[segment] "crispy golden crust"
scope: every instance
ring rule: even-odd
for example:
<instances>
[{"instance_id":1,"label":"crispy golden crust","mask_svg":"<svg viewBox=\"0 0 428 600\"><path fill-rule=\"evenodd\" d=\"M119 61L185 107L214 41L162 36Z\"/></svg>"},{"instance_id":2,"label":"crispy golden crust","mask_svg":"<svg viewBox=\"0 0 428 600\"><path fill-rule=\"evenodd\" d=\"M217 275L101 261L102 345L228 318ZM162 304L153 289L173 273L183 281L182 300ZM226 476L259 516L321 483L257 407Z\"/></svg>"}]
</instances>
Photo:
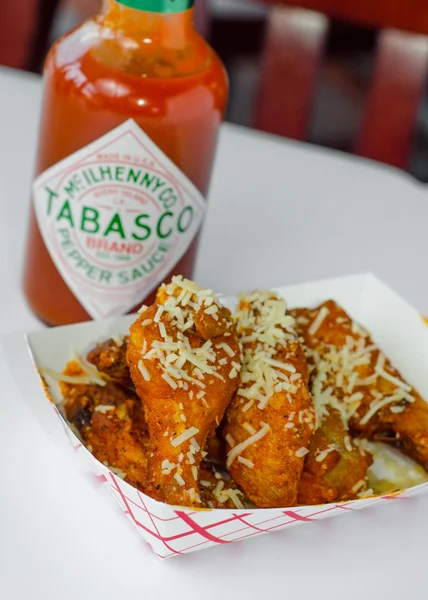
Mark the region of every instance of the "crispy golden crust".
<instances>
[{"instance_id":1,"label":"crispy golden crust","mask_svg":"<svg viewBox=\"0 0 428 600\"><path fill-rule=\"evenodd\" d=\"M77 428L86 446L99 461L122 472L127 482L141 490L145 489L147 477L147 455L148 433L140 400L136 395L111 382L103 386L93 384L85 385L60 382L67 419ZM68 375L80 375L84 373L76 362L68 364L64 373Z\"/></svg>"},{"instance_id":2,"label":"crispy golden crust","mask_svg":"<svg viewBox=\"0 0 428 600\"><path fill-rule=\"evenodd\" d=\"M272 360L288 365L288 370L275 365L276 371L280 371L285 378L292 377L290 391L274 391L267 402L260 403L242 396L240 390L249 390L253 384L253 380L248 382L248 364L245 357L249 360L267 346L258 341L245 341L246 338L253 338L257 331L263 331L266 325L253 305L245 299L241 301L240 310L248 313L250 320L255 315L259 321L254 328L238 329L244 349L244 362L241 374L240 388L231 403L226 416L226 424L223 432L228 446L228 469L233 479L253 503L259 507L284 507L296 505L299 482L304 462L304 455L308 447L314 430L315 414L307 383L308 374L306 361L302 345L289 333L283 331L282 342L272 348L269 355ZM251 438L254 434L261 437L242 450L236 453L241 444ZM266 382L275 377L275 370L270 370L266 377ZM264 365L261 369L268 368L269 362L263 358ZM281 330L278 325L275 330L281 338ZM285 302L282 314L285 318Z\"/></svg>"},{"instance_id":3,"label":"crispy golden crust","mask_svg":"<svg viewBox=\"0 0 428 600\"><path fill-rule=\"evenodd\" d=\"M87 354L87 361L95 365L99 372L108 376L110 380L122 386L132 388L133 384L130 376L129 369L126 358L126 350L129 339L127 335L119 345L115 339L109 339L101 343L97 344L95 348Z\"/></svg>"},{"instance_id":4,"label":"crispy golden crust","mask_svg":"<svg viewBox=\"0 0 428 600\"><path fill-rule=\"evenodd\" d=\"M169 295L161 287L156 303L145 310L131 327L127 358L132 378L139 396L143 401L150 434L150 449L148 493L157 499L176 505L200 506L197 481L199 477L198 471L208 434L213 433L223 417L224 412L238 383L238 373L231 363L239 361L240 352L236 334L228 310L218 307L217 320L205 313L205 307L188 313L194 324L182 332L167 310L162 313L159 322L155 322L160 306L167 302ZM156 353L157 344L164 344L166 339L176 344L184 340L191 347L190 358L180 366L181 375L176 378L168 376L162 361ZM211 359L207 364L211 373L203 372L192 363L198 348L201 353L203 348L209 348ZM165 356L179 356L172 351L167 350ZM185 438L190 432L194 433L179 443L174 441ZM162 326L167 337L161 334ZM215 337L207 338L214 332Z\"/></svg>"},{"instance_id":5,"label":"crispy golden crust","mask_svg":"<svg viewBox=\"0 0 428 600\"><path fill-rule=\"evenodd\" d=\"M60 382L67 419L76 427L86 446L99 461L124 473L126 482L146 493L149 437L140 400L135 394L130 394L110 381L103 387L94 384L86 385ZM217 471L213 464L203 461L199 471L201 504L208 508L236 508L243 496L234 483L221 471ZM207 459L215 460L218 465L224 463L223 454L220 450L223 446L222 438L213 437L206 442ZM76 362L69 362L63 374L72 375L84 375L81 368ZM115 409L104 412L95 411L96 406L111 406ZM235 501L231 498L230 489L236 492Z\"/></svg>"},{"instance_id":6,"label":"crispy golden crust","mask_svg":"<svg viewBox=\"0 0 428 600\"><path fill-rule=\"evenodd\" d=\"M388 442L398 447L428 470L428 406L415 389L408 385L399 372L375 345L372 339L362 328L355 324L346 312L331 299L314 310L300 309L293 311L299 332L303 336L308 347L316 351L311 360L317 363L318 359L323 360L331 350L340 351L346 346L361 347L360 356L366 356L366 362L353 366L352 371L356 374L352 390L349 389L349 377L345 377L343 384L338 386L336 376L327 377L326 384L333 387L335 396L342 402L353 394L358 394L359 398L354 405L355 410L349 419L349 426L352 433L370 439ZM318 328L312 335L309 330L324 306L328 312ZM385 378L385 374L396 379L403 385ZM388 402L373 413L373 409L384 401ZM389 403L390 398L397 398Z\"/></svg>"},{"instance_id":7,"label":"crispy golden crust","mask_svg":"<svg viewBox=\"0 0 428 600\"><path fill-rule=\"evenodd\" d=\"M299 487L298 504L305 505L321 504L326 502L351 500L357 498L359 493L365 490L367 486L366 480L367 470L372 461L370 455L361 453L352 441L349 433L344 426L339 412L332 409L324 419L320 427L316 430L309 447L309 454L307 454Z\"/></svg>"}]
</instances>

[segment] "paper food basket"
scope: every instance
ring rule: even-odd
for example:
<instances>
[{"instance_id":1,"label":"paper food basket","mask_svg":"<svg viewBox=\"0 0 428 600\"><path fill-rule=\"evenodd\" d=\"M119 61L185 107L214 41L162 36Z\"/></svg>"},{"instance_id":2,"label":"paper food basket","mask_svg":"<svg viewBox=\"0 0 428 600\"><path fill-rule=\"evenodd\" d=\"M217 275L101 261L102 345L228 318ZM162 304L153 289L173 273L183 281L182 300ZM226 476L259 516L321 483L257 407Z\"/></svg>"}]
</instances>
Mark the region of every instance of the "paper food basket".
<instances>
[{"instance_id":1,"label":"paper food basket","mask_svg":"<svg viewBox=\"0 0 428 600\"><path fill-rule=\"evenodd\" d=\"M61 401L58 384L46 377L52 407L63 422L63 430L84 460L89 460L93 468L158 557L165 558L234 542L295 525L335 516L384 502L390 502L405 494L414 494L428 489L428 482L397 493L352 501L314 506L285 507L278 509L195 509L171 506L154 500L125 482L96 459L79 441L63 419L55 404ZM351 316L370 331L374 339L403 375L420 393L424 398L428 399L428 329L415 309L373 275L367 274L307 283L299 285L274 288L286 298L289 307L314 306L329 298L334 299L348 311ZM26 335L35 368L41 373L46 366L61 372L76 348L82 354L100 341L114 335L126 334L134 316L116 318L50 329ZM228 299L223 302L233 309L234 299Z\"/></svg>"}]
</instances>

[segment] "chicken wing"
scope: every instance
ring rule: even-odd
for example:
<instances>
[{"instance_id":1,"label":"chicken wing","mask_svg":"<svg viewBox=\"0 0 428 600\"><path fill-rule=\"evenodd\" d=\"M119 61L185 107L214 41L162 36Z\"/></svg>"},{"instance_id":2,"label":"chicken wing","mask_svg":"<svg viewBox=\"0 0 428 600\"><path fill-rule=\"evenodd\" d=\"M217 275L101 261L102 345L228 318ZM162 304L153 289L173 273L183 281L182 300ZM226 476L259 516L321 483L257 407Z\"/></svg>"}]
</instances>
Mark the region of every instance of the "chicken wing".
<instances>
[{"instance_id":1,"label":"chicken wing","mask_svg":"<svg viewBox=\"0 0 428 600\"><path fill-rule=\"evenodd\" d=\"M234 316L240 341L243 347L243 364L240 377L240 385L227 412L224 431L228 452L226 465L234 480L254 504L259 507L285 507L296 505L299 482L304 462L315 427L315 412L308 388L308 371L303 348L293 331L294 319L287 314L285 301L272 292L255 292L248 295L241 295L238 313Z\"/></svg>"},{"instance_id":2,"label":"chicken wing","mask_svg":"<svg viewBox=\"0 0 428 600\"><path fill-rule=\"evenodd\" d=\"M143 403L150 436L149 471L146 493L159 500L178 505L191 506L200 506L201 502L198 486L199 468L208 434L213 435L238 384L240 368L240 351L236 331L229 311L220 305L210 290L203 289L191 282L180 277L174 277L171 284L162 286L158 291L155 304L149 307L143 307L140 315L131 328L127 354L132 380Z\"/></svg>"},{"instance_id":3,"label":"chicken wing","mask_svg":"<svg viewBox=\"0 0 428 600\"><path fill-rule=\"evenodd\" d=\"M147 455L148 433L140 400L135 394L112 382L106 382L104 385L59 382L64 402L64 408L68 420L78 431L86 446L96 458L124 478L127 482L141 490L145 489L147 477ZM71 361L64 372L65 376L78 377L86 374L79 364Z\"/></svg>"},{"instance_id":4,"label":"chicken wing","mask_svg":"<svg viewBox=\"0 0 428 600\"><path fill-rule=\"evenodd\" d=\"M295 311L296 321L309 349L309 354L315 369L312 384L312 391L318 414L322 417L332 406L340 412L345 425L356 435L393 444L428 469L428 406L415 389L408 384L372 340L369 334L333 301L329 300L314 310L301 309Z\"/></svg>"},{"instance_id":5,"label":"chicken wing","mask_svg":"<svg viewBox=\"0 0 428 600\"><path fill-rule=\"evenodd\" d=\"M87 354L87 361L95 366L100 373L107 375L110 380L124 387L133 388L133 384L130 376L129 369L126 358L126 351L129 338L130 337L126 336L122 338L112 338L96 345L96 347Z\"/></svg>"}]
</instances>

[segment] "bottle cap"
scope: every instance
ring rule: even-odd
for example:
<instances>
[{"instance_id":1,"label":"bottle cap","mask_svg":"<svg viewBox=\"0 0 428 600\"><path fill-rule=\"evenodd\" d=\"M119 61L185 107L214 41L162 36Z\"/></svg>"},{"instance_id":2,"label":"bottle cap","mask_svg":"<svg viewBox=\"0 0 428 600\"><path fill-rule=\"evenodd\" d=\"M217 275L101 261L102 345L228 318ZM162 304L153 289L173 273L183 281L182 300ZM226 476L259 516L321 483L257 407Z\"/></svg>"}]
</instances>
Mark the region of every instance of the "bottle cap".
<instances>
[{"instance_id":1,"label":"bottle cap","mask_svg":"<svg viewBox=\"0 0 428 600\"><path fill-rule=\"evenodd\" d=\"M194 4L194 0L116 0L118 3L133 9L152 12L163 13L178 13L183 12L191 8Z\"/></svg>"}]
</instances>

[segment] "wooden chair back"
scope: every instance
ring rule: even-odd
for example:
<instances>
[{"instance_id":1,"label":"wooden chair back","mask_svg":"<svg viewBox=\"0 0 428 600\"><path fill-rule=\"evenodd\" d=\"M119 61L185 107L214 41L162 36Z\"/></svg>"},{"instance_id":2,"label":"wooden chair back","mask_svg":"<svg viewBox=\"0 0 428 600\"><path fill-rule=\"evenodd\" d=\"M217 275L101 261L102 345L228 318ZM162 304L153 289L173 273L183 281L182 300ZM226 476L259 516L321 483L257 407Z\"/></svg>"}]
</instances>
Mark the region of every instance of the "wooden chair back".
<instances>
[{"instance_id":1,"label":"wooden chair back","mask_svg":"<svg viewBox=\"0 0 428 600\"><path fill-rule=\"evenodd\" d=\"M428 66L428 2L424 0L361 0L354 2L339 0L287 0L287 5L278 3L270 9L261 73L261 79L257 101L254 125L261 130L300 140L307 139L310 118L312 113L318 74L323 60L329 25L329 17L339 17L349 21L383 28L379 35L372 80L359 133L354 145L354 153L403 168L408 168L418 112L425 85Z\"/></svg>"}]
</instances>

